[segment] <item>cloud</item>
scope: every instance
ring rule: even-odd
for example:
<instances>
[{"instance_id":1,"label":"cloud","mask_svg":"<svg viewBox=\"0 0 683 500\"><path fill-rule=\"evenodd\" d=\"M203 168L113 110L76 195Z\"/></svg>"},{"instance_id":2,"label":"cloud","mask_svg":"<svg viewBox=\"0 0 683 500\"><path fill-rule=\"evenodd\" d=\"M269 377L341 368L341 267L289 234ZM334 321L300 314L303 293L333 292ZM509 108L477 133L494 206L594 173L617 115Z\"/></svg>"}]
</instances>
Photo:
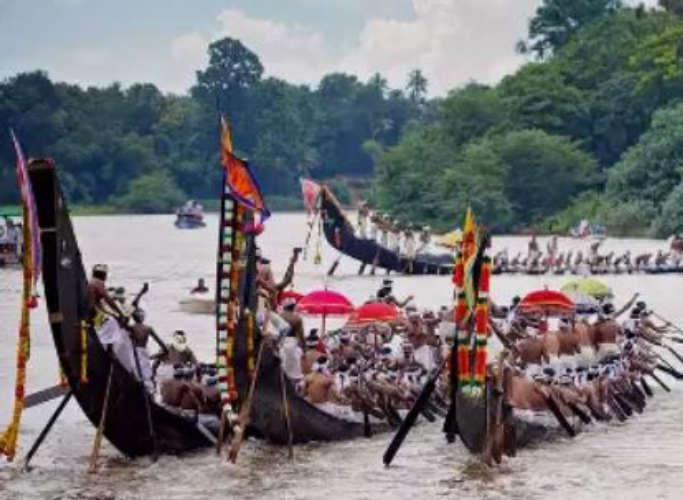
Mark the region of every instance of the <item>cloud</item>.
<instances>
[{"instance_id":1,"label":"cloud","mask_svg":"<svg viewBox=\"0 0 683 500\"><path fill-rule=\"evenodd\" d=\"M376 72L383 73L393 87L402 87L411 69L420 68L430 81L430 95L442 95L452 88L472 80L493 83L524 61L514 51L515 42L525 33L527 21L541 0L413 0L414 19L407 21L385 18L368 19L361 31L342 47L332 47L321 32L302 26L264 18L252 17L235 8L223 10L217 17L219 27L210 39L228 36L239 39L259 56L268 73L294 82L316 84L324 74L334 71L343 71L355 74L365 80ZM199 35L185 35L172 43L172 54L179 50L177 45L192 46L186 54L198 67L202 66L198 50L202 39Z\"/></svg>"},{"instance_id":2,"label":"cloud","mask_svg":"<svg viewBox=\"0 0 683 500\"><path fill-rule=\"evenodd\" d=\"M269 74L287 78L299 82L315 82L327 71L331 70L330 50L322 34L306 27L267 19L253 18L236 9L226 9L217 16L220 27L217 37L228 36L239 39L259 56Z\"/></svg>"}]
</instances>

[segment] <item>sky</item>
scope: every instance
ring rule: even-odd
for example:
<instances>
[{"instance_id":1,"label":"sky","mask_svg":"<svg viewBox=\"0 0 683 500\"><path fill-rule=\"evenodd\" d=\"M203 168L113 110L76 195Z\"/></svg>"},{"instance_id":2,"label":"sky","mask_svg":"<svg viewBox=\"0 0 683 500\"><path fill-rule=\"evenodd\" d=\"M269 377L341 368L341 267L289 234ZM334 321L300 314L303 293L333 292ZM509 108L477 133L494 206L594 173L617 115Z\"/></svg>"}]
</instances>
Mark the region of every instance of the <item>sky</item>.
<instances>
[{"instance_id":1,"label":"sky","mask_svg":"<svg viewBox=\"0 0 683 500\"><path fill-rule=\"evenodd\" d=\"M207 64L206 48L210 42L226 36L237 38L258 55L265 68L266 75L315 86L323 75L334 71L352 72L364 80L379 71L393 88L404 88L410 70L420 68L429 80L429 95L444 95L451 89L474 80L493 84L525 62L514 50L515 43L525 35L528 21L542 0L0 0L0 80L26 70L45 69L53 80L99 86L118 81L126 85L137 82L152 82L165 92L185 93L195 81L195 72ZM657 0L645 0L651 6Z\"/></svg>"}]
</instances>

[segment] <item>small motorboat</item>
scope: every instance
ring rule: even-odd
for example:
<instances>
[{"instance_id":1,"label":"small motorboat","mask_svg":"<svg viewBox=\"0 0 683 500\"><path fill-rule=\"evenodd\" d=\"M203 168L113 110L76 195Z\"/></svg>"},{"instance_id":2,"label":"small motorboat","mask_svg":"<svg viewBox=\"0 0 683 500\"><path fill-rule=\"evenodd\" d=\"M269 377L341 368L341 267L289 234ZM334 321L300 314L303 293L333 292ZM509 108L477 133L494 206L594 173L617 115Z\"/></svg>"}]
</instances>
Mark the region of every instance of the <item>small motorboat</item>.
<instances>
[{"instance_id":1,"label":"small motorboat","mask_svg":"<svg viewBox=\"0 0 683 500\"><path fill-rule=\"evenodd\" d=\"M194 314L214 314L216 309L216 304L212 294L205 293L207 294L199 294L191 295L179 301L179 307L182 312Z\"/></svg>"},{"instance_id":2,"label":"small motorboat","mask_svg":"<svg viewBox=\"0 0 683 500\"><path fill-rule=\"evenodd\" d=\"M206 225L203 219L203 206L194 200L189 200L176 213L175 227L182 229L192 229L204 227Z\"/></svg>"},{"instance_id":3,"label":"small motorboat","mask_svg":"<svg viewBox=\"0 0 683 500\"><path fill-rule=\"evenodd\" d=\"M21 263L22 249L22 227L21 223L16 222L7 214L0 214L0 267L12 266L16 266Z\"/></svg>"}]
</instances>

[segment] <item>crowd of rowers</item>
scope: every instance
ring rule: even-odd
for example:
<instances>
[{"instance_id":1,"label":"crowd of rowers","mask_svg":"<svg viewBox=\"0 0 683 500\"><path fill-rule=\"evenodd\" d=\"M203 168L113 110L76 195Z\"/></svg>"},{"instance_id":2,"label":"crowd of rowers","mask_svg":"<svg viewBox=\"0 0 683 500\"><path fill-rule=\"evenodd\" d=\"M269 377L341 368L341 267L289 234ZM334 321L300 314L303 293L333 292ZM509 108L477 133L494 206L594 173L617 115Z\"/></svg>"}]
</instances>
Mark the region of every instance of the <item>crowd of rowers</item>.
<instances>
[{"instance_id":1,"label":"crowd of rowers","mask_svg":"<svg viewBox=\"0 0 683 500\"><path fill-rule=\"evenodd\" d=\"M259 258L257 283L263 306L258 315L265 340L280 358L282 368L300 395L322 410L344 419L359 421L366 414L394 425L400 421L400 411L410 408L427 379L449 354L455 338L452 307L443 306L437 311L419 311L411 304L412 296L400 302L393 296L391 280L385 280L381 289L367 301L389 303L404 311L398 321L346 327L327 333L313 329L305 336L303 320L296 311L294 300L286 299L277 305L276 297L291 281L298 252L294 252L283 282L275 283L267 259ZM583 420L606 420L614 416L620 420L644 407L643 393L652 394L644 376L649 376L666 388L665 383L654 374L656 369L678 378L683 377L655 348L667 346L668 324L655 325L644 301L634 305L637 294L617 312L611 303L604 304L598 314L573 316L556 320L518 310L519 299L514 299L509 307L492 305L491 334L497 336L509 354L504 379L506 403L517 411L548 412L550 400L567 415L577 415ZM128 371L143 381L150 392L164 405L205 414L219 415L220 399L215 365L199 363L182 331L175 331L171 342L164 343L145 321L145 312L134 304L132 310L120 294L111 294L106 287L107 268L100 265L94 268L88 291L98 336ZM422 413L430 420L434 413L443 415L446 409L447 377L443 377L428 408ZM161 351L150 357L147 344L151 337L161 346ZM617 319L630 310L629 318L620 324Z\"/></svg>"},{"instance_id":2,"label":"crowd of rowers","mask_svg":"<svg viewBox=\"0 0 683 500\"><path fill-rule=\"evenodd\" d=\"M387 214L372 211L366 201L359 203L357 225L357 237L372 240L386 249L409 259L414 259L418 254L431 253L429 249L432 237L430 226L421 227L401 222L397 219L393 219Z\"/></svg>"},{"instance_id":3,"label":"crowd of rowers","mask_svg":"<svg viewBox=\"0 0 683 500\"><path fill-rule=\"evenodd\" d=\"M602 240L593 242L586 253L580 250L563 252L559 250L557 235L553 236L547 243L545 253L541 251L537 238L534 234L528 244L527 253L519 252L511 257L507 249L497 252L493 259L493 274L505 273L554 274L574 274L578 275L597 274L616 274L640 272L669 272L683 270L683 252L673 245L668 253L658 249L657 253L648 252L634 255L628 250L619 255L613 251L605 254L599 252Z\"/></svg>"},{"instance_id":4,"label":"crowd of rowers","mask_svg":"<svg viewBox=\"0 0 683 500\"><path fill-rule=\"evenodd\" d=\"M641 301L634 305L638 294L617 311L611 302L604 304L599 313L551 319L558 322L552 329L546 316L517 312L518 299L508 308L497 311L499 316L506 315L505 319L491 321L492 332L503 342L507 358L502 376L506 404L514 410L517 417L537 419L557 418L570 435L573 431L562 418L576 417L581 422L588 423L593 420L605 421L614 418L622 421L635 412L640 413L645 406L645 397L654 394L645 377L656 382L668 391L668 386L654 371L659 370L680 379L683 375L657 350L661 348L673 349L668 344L671 324L656 325L645 302ZM620 322L618 318L627 313L628 318Z\"/></svg>"}]
</instances>

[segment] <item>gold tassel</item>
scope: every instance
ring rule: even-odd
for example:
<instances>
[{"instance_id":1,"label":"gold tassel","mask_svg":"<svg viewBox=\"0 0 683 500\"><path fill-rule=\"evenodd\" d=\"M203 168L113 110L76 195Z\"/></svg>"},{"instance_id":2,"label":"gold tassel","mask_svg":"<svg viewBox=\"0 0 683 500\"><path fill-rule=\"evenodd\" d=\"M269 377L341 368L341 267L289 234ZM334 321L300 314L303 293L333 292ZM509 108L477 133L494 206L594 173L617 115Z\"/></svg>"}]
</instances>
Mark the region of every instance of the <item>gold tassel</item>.
<instances>
[{"instance_id":1,"label":"gold tassel","mask_svg":"<svg viewBox=\"0 0 683 500\"><path fill-rule=\"evenodd\" d=\"M26 207L24 204L24 215L23 236L24 240L23 287L23 299L17 351L15 394L13 413L11 422L0 436L0 454L5 454L8 461L12 461L16 453L17 444L22 413L24 408L25 387L26 379L26 368L29 345L29 311L28 306L31 293L32 269L31 270L32 254L28 216Z\"/></svg>"},{"instance_id":2,"label":"gold tassel","mask_svg":"<svg viewBox=\"0 0 683 500\"><path fill-rule=\"evenodd\" d=\"M85 321L81 321L81 347L80 380L80 384L88 384L88 323Z\"/></svg>"}]
</instances>

